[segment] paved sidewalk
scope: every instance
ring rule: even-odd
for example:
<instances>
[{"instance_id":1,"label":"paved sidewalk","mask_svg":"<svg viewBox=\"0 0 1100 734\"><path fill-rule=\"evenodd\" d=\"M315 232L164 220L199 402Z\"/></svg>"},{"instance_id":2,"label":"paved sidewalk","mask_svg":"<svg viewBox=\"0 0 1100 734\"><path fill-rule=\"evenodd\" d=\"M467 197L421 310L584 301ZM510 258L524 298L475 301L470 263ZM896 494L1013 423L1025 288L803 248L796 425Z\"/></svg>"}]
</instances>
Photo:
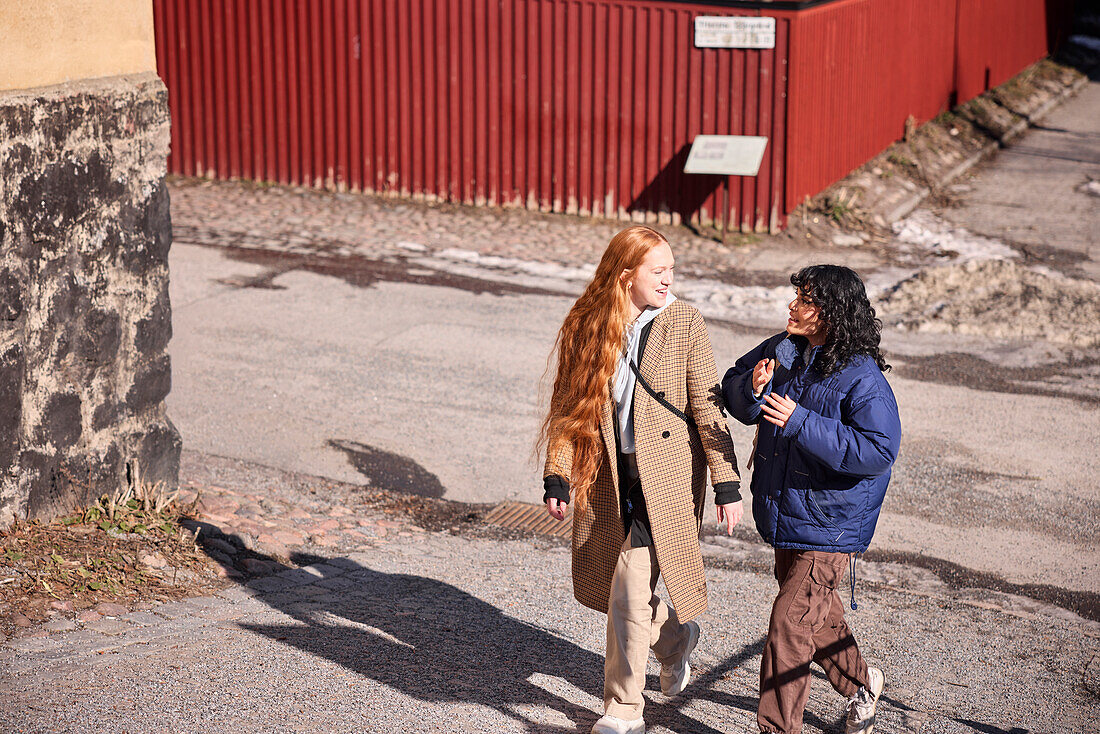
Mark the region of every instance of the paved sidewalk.
<instances>
[{"instance_id":1,"label":"paved sidewalk","mask_svg":"<svg viewBox=\"0 0 1100 734\"><path fill-rule=\"evenodd\" d=\"M339 537L332 552L312 541L289 549L293 566L210 595L107 618L99 627L14 639L0 649L0 730L16 732L426 731L586 732L599 713L602 678L603 617L578 605L571 597L568 549L559 543L529 538L511 540L482 533L429 532L358 505L337 485L328 485L329 497L351 512L330 516L343 530L324 531L324 538ZM1098 625L1055 609L976 592L954 592L872 563L858 589L859 610L849 616L867 658L887 671L887 688L876 732L1053 732L1098 730ZM758 542L725 539L705 545L712 602L695 662L696 679L682 698L671 701L658 694L658 667L651 661L647 712L651 732L753 732L760 648L774 586ZM213 462L223 475L218 496L260 494L255 521L262 527L280 514L281 498L271 485L293 488L309 479L257 469L247 487L236 484L252 470ZM817 674L805 720L807 733L842 730L843 703ZM347 518L388 531L356 542Z\"/></svg>"},{"instance_id":2,"label":"paved sidewalk","mask_svg":"<svg viewBox=\"0 0 1100 734\"><path fill-rule=\"evenodd\" d=\"M982 166L949 189L954 201L939 211L944 218L973 232L1014 244L1032 260L1080 277L1100 280L1100 75L1096 76L1077 96L1049 114L1043 121L998 153L993 165Z\"/></svg>"}]
</instances>

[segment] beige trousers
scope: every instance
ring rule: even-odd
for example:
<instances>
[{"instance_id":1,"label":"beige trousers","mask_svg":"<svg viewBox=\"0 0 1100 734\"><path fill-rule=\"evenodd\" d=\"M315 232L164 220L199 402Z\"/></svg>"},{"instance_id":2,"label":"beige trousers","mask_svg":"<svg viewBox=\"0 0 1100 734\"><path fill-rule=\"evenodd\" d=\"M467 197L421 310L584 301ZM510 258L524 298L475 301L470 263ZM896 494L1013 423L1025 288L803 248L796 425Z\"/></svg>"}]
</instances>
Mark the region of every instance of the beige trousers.
<instances>
[{"instance_id":1,"label":"beige trousers","mask_svg":"<svg viewBox=\"0 0 1100 734\"><path fill-rule=\"evenodd\" d=\"M647 660L651 648L660 663L672 665L678 663L687 641L687 628L678 621L674 610L654 593L660 571L653 547L631 548L629 535L620 552L612 580L608 612L604 699L606 714L627 720L635 720L642 717Z\"/></svg>"}]
</instances>

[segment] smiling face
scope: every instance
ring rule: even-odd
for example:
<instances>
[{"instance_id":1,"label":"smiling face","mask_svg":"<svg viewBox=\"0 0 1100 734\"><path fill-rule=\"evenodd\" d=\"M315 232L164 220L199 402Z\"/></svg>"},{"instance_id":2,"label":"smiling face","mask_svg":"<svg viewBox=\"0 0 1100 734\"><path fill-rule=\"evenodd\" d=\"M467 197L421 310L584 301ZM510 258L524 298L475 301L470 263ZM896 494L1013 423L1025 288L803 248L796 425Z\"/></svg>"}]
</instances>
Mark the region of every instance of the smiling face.
<instances>
[{"instance_id":1,"label":"smiling face","mask_svg":"<svg viewBox=\"0 0 1100 734\"><path fill-rule=\"evenodd\" d=\"M634 318L648 307L659 308L665 305L673 278L674 260L671 248L666 242L650 249L641 263L632 274L628 270L622 274L628 285L628 292L633 305L632 318Z\"/></svg>"},{"instance_id":2,"label":"smiling face","mask_svg":"<svg viewBox=\"0 0 1100 734\"><path fill-rule=\"evenodd\" d=\"M821 319L821 308L814 304L809 295L801 289L796 289L796 298L788 304L789 316L786 329L789 334L807 337L811 345L818 346L825 344L827 331L825 322Z\"/></svg>"}]
</instances>

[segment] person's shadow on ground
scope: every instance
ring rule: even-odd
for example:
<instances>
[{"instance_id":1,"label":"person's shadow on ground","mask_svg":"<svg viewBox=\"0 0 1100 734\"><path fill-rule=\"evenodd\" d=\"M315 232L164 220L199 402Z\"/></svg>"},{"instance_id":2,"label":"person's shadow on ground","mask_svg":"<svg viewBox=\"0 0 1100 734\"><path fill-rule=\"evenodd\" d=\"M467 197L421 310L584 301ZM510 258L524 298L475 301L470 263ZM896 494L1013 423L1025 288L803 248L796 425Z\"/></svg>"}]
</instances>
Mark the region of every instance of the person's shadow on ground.
<instances>
[{"instance_id":1,"label":"person's shadow on ground","mask_svg":"<svg viewBox=\"0 0 1100 734\"><path fill-rule=\"evenodd\" d=\"M412 697L426 702L482 705L496 710L535 732L587 732L600 713L543 688L547 678L559 678L602 701L603 657L548 631L509 616L496 607L446 583L414 575L383 573L344 559L335 560L347 571L314 581L332 592L324 600L287 590L258 594L256 598L302 623L240 626L336 663ZM679 699L647 701L645 716L648 726L662 726L678 733L717 734L717 730L679 710L694 700L703 699L740 709L737 719L756 709L756 699L718 691L712 686L727 673L760 652L762 639L696 678ZM554 708L573 722L572 728L533 721L523 714L541 707ZM327 558L295 557L296 564L332 563ZM646 690L659 690L659 680L650 675ZM446 728L446 720L433 723Z\"/></svg>"}]
</instances>

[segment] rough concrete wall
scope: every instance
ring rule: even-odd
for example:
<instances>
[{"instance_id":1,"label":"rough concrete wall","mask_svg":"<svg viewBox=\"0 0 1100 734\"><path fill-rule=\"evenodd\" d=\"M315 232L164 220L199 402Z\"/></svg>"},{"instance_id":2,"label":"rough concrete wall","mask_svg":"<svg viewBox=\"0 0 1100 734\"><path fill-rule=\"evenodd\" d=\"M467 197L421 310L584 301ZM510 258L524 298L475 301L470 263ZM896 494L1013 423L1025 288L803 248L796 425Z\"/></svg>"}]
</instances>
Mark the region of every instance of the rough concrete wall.
<instances>
[{"instance_id":1,"label":"rough concrete wall","mask_svg":"<svg viewBox=\"0 0 1100 734\"><path fill-rule=\"evenodd\" d=\"M87 502L122 482L135 458L147 480L178 483L180 439L164 408L172 377L166 347L171 335L167 258L171 237L168 193L164 181L169 140L169 120L166 89L154 73L86 81L0 94L0 528L17 517L48 517Z\"/></svg>"}]
</instances>

